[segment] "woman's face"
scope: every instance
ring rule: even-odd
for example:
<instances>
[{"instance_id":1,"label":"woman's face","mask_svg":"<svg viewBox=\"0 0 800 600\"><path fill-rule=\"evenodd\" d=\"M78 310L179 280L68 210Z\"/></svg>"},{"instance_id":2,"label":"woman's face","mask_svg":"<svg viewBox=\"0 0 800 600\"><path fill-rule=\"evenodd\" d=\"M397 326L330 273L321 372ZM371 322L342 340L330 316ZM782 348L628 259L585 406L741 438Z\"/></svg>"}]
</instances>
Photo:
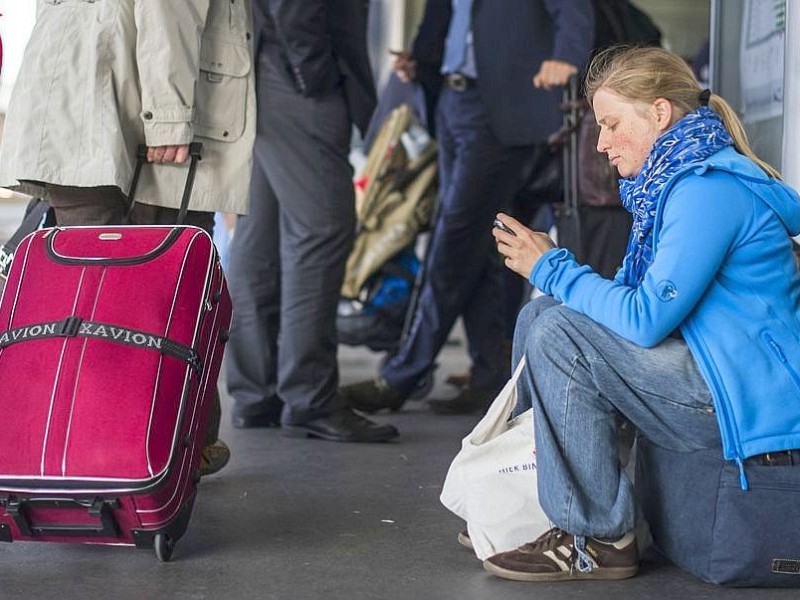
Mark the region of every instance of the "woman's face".
<instances>
[{"instance_id":1,"label":"woman's face","mask_svg":"<svg viewBox=\"0 0 800 600\"><path fill-rule=\"evenodd\" d=\"M631 100L624 98L605 88L600 88L595 94L593 100L593 108L600 130L597 147L598 152L606 153L610 162L616 167L621 177L634 177L639 173L656 140L669 126L672 114L672 106L667 100L658 99L653 103Z\"/></svg>"}]
</instances>

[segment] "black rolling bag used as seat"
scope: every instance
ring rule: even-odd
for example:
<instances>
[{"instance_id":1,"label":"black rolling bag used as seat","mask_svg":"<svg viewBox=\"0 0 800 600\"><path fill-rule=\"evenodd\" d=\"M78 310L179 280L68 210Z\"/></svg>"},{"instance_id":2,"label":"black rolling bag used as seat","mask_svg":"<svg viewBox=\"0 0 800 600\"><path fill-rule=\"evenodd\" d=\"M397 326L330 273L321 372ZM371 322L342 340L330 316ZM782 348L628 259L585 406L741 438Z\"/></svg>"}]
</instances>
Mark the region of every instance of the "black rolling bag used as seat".
<instances>
[{"instance_id":1,"label":"black rolling bag used as seat","mask_svg":"<svg viewBox=\"0 0 800 600\"><path fill-rule=\"evenodd\" d=\"M720 449L680 452L664 449L641 437L637 441L636 487L637 499L650 526L655 547L675 564L708 582L733 586L800 587L800 450L760 455L746 460L743 467L749 489L742 490L739 467L734 462L725 460Z\"/></svg>"}]
</instances>

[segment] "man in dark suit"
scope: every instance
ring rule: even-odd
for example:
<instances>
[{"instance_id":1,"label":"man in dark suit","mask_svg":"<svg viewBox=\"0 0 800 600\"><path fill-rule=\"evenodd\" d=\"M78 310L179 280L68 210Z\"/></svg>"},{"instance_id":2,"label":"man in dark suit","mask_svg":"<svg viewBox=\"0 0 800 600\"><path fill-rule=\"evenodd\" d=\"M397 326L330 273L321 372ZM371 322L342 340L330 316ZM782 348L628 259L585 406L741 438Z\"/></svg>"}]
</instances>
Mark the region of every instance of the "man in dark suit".
<instances>
[{"instance_id":1,"label":"man in dark suit","mask_svg":"<svg viewBox=\"0 0 800 600\"><path fill-rule=\"evenodd\" d=\"M363 0L253 0L257 70L258 117L251 188L250 214L239 218L230 248L229 282L236 316L228 350L227 384L234 401L233 424L238 428L279 425L287 435L347 442L387 441L397 436L396 428L371 422L344 405L338 391L337 345L335 318L344 269L354 233L355 217L352 169L348 161L352 124L364 129L375 106L375 93L366 50L367 3Z\"/></svg>"},{"instance_id":2,"label":"man in dark suit","mask_svg":"<svg viewBox=\"0 0 800 600\"><path fill-rule=\"evenodd\" d=\"M454 400L429 402L434 411L443 413L472 412L483 407L510 375L503 343L506 336L502 267L494 249L491 227L494 215L510 203L521 182L523 160L561 126L561 87L585 63L592 45L593 15L590 0L430 0L411 51L396 58L395 69L402 78L411 79L437 71L445 78L437 108L436 129L440 155L440 212L431 241L426 276L413 326L399 351L384 364L377 379L349 386L342 391L352 406L370 413L385 407L396 409L430 377L437 356L459 315L463 318L472 362L471 384Z\"/></svg>"}]
</instances>

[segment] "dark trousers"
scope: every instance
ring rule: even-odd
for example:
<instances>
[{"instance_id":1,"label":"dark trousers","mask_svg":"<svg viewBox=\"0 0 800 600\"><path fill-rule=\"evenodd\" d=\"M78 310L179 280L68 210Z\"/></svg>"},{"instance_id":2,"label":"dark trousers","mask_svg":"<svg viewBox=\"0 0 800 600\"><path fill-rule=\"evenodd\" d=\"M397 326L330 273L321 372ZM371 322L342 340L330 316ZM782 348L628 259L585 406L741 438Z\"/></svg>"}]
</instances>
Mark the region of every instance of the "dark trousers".
<instances>
[{"instance_id":1,"label":"dark trousers","mask_svg":"<svg viewBox=\"0 0 800 600\"><path fill-rule=\"evenodd\" d=\"M548 233L554 222L552 203L560 202L563 190L561 170L558 166L562 155L553 152L548 143L544 142L533 146L525 161L520 190L516 192L507 212L533 230ZM505 269L504 277L506 301L506 336L509 341L513 340L517 316L520 309L531 299L532 285L525 279L509 269Z\"/></svg>"},{"instance_id":2,"label":"dark trousers","mask_svg":"<svg viewBox=\"0 0 800 600\"><path fill-rule=\"evenodd\" d=\"M520 184L522 163L531 146L507 146L498 141L491 130L478 87L459 92L447 88L442 91L437 110L437 140L439 144L440 208L429 251L426 275L413 325L402 347L383 367L381 374L395 390L407 396L429 373L457 318L463 318L473 368L471 385L477 389L492 389L508 378L509 368L503 350L505 335L505 307L502 263L496 250L491 232L494 215L508 205Z\"/></svg>"},{"instance_id":3,"label":"dark trousers","mask_svg":"<svg viewBox=\"0 0 800 600\"><path fill-rule=\"evenodd\" d=\"M267 415L283 402L282 423L299 424L328 415L341 405L338 387L336 313L346 262L354 236L355 214L352 169L348 161L351 124L342 92L309 99L298 94L264 57L260 62L257 81L258 115L249 215L239 217L230 247L228 278L236 316L227 350L227 387L235 402L234 413L241 416Z\"/></svg>"},{"instance_id":4,"label":"dark trousers","mask_svg":"<svg viewBox=\"0 0 800 600\"><path fill-rule=\"evenodd\" d=\"M129 202L125 196L116 186L106 186L85 188L34 182L23 182L20 191L46 199L55 210L56 222L59 226L101 226L123 223ZM179 210L149 205L135 204L131 217L131 225L170 225L176 223ZM221 407L220 398L217 391L212 407L205 443L209 445L218 439L221 416ZM210 212L188 211L184 224L200 227L213 237L214 215Z\"/></svg>"}]
</instances>

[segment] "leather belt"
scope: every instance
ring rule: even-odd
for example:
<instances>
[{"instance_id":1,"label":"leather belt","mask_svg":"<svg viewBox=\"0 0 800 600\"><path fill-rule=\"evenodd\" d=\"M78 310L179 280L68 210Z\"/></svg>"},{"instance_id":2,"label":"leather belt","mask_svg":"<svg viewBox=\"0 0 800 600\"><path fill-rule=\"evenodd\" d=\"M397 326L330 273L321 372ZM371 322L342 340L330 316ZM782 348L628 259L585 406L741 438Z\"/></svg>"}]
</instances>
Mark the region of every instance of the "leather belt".
<instances>
[{"instance_id":1,"label":"leather belt","mask_svg":"<svg viewBox=\"0 0 800 600\"><path fill-rule=\"evenodd\" d=\"M477 84L477 80L466 76L460 73L453 73L445 75L445 81L449 88L458 92L463 92L476 86Z\"/></svg>"},{"instance_id":2,"label":"leather belt","mask_svg":"<svg viewBox=\"0 0 800 600\"><path fill-rule=\"evenodd\" d=\"M800 450L795 449L783 451L772 452L756 455L749 458L744 462L764 466L791 466L796 465L800 466Z\"/></svg>"}]
</instances>

